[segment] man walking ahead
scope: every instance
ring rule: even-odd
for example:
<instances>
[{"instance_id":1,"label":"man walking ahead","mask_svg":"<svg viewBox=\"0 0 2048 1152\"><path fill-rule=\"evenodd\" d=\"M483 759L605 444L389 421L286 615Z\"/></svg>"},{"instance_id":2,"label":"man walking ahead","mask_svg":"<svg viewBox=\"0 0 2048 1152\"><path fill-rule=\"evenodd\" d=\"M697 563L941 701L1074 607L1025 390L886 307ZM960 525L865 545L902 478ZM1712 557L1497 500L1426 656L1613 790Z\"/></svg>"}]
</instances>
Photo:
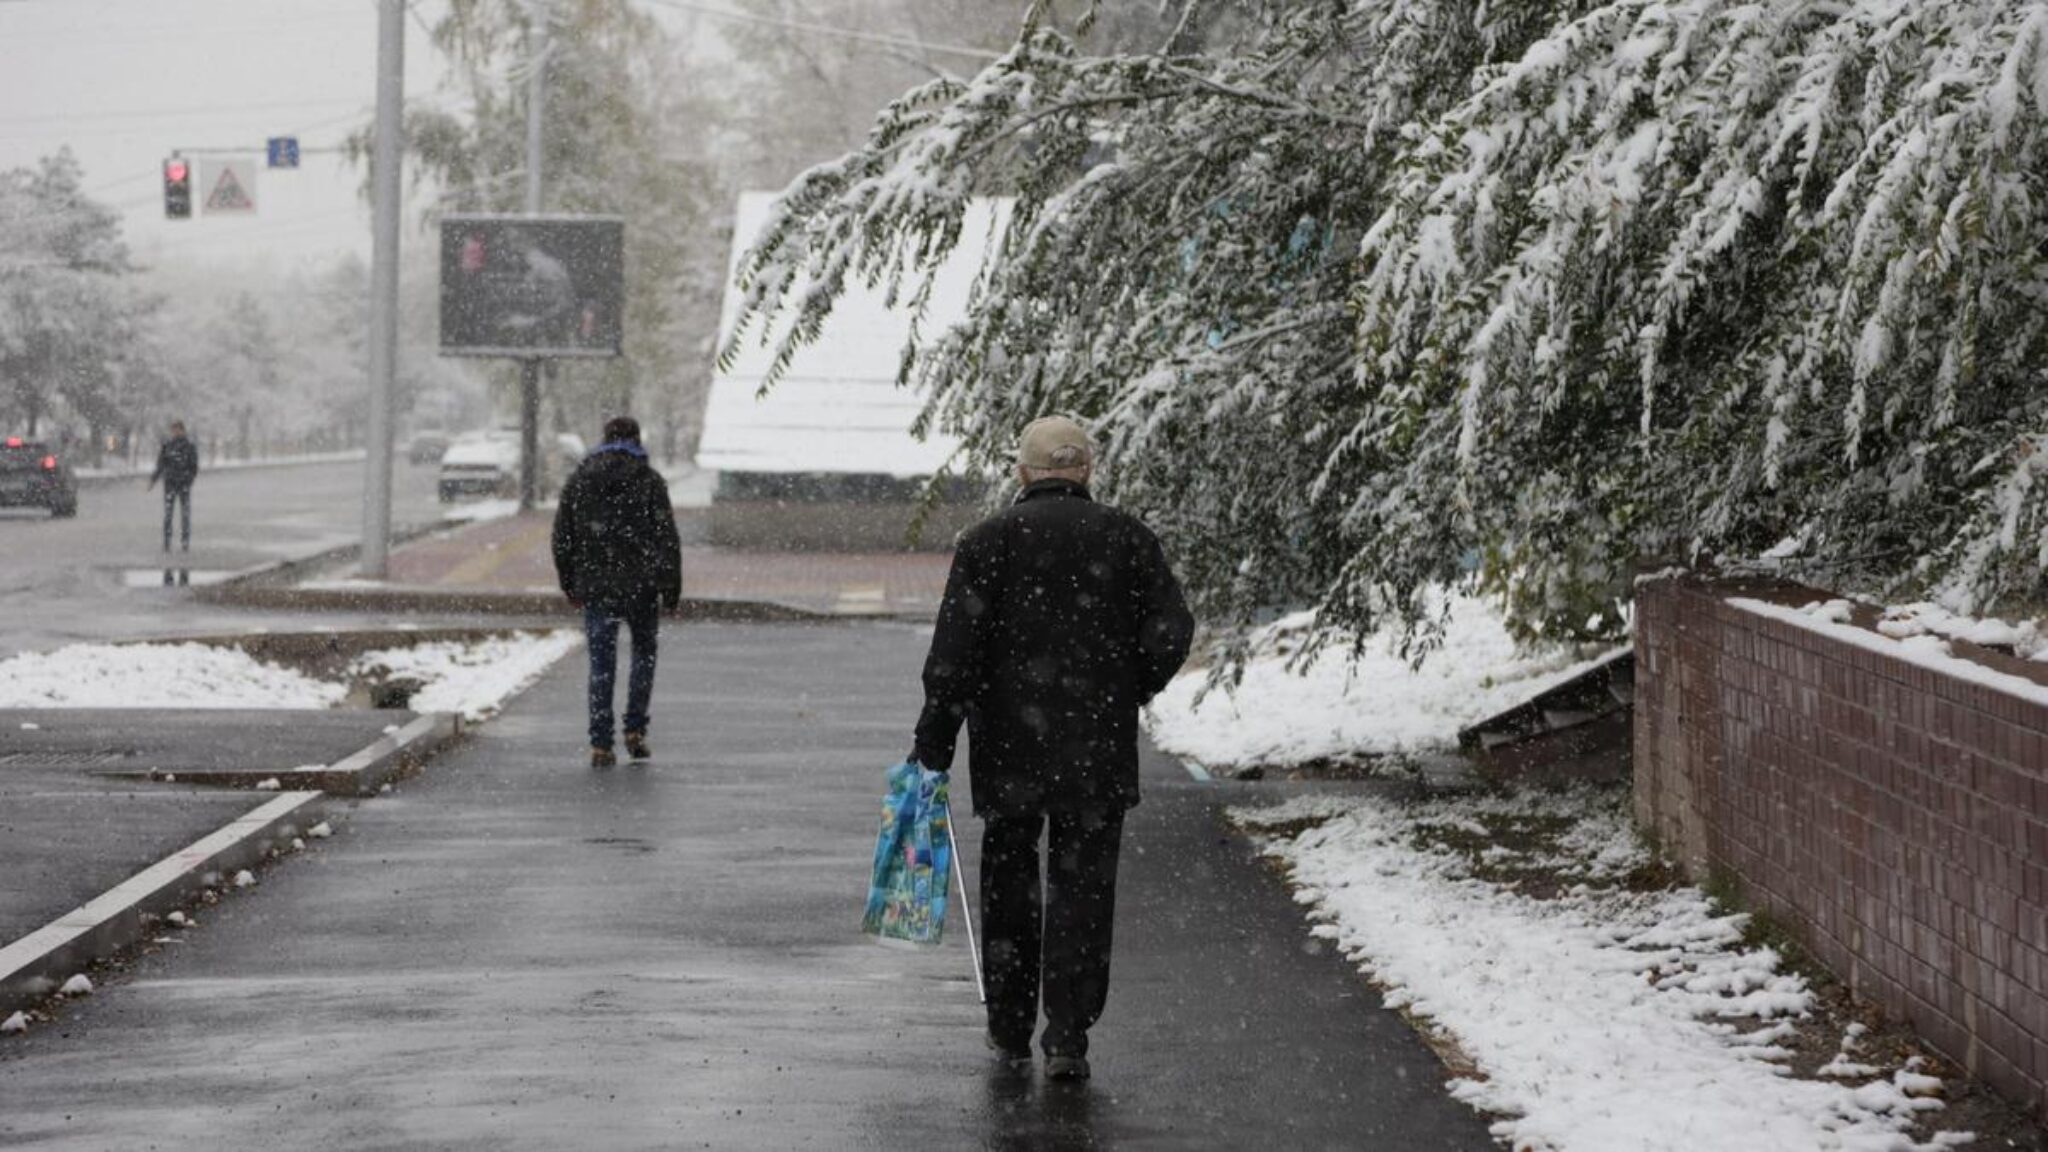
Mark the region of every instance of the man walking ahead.
<instances>
[{"instance_id":1,"label":"man walking ahead","mask_svg":"<svg viewBox=\"0 0 2048 1152\"><path fill-rule=\"evenodd\" d=\"M619 627L623 623L631 635L631 658L624 726L625 747L635 760L648 758L649 707L657 659L659 619L663 609L674 610L681 600L680 541L665 481L649 464L636 420L622 416L606 422L603 443L588 455L565 485L553 526L552 545L560 586L571 602L584 610L589 661L590 760L593 768L615 765L613 710Z\"/></svg>"},{"instance_id":2,"label":"man walking ahead","mask_svg":"<svg viewBox=\"0 0 2048 1152\"><path fill-rule=\"evenodd\" d=\"M1156 537L1133 517L1091 501L1092 450L1085 431L1071 420L1054 416L1032 423L1021 438L1016 467L1022 490L1013 507L962 534L923 675L926 697L911 757L928 769L948 770L963 719L971 736L969 778L974 810L985 822L980 878L989 1045L1009 1061L1028 1061L1042 997L1046 1023L1040 1042L1050 1079L1086 1079L1088 1034L1107 1002L1117 861L1124 813L1139 799L1137 736L1139 708L1168 683L1187 655L1194 623ZM1040 834L1048 834L1047 869L1041 883Z\"/></svg>"},{"instance_id":3,"label":"man walking ahead","mask_svg":"<svg viewBox=\"0 0 2048 1152\"><path fill-rule=\"evenodd\" d=\"M163 551L169 552L172 545L174 509L182 509L181 547L188 552L191 533L191 490L199 470L199 457L196 447L188 437L183 422L174 420L169 427L170 435L161 445L156 465L146 487L154 487L160 479L164 488Z\"/></svg>"}]
</instances>

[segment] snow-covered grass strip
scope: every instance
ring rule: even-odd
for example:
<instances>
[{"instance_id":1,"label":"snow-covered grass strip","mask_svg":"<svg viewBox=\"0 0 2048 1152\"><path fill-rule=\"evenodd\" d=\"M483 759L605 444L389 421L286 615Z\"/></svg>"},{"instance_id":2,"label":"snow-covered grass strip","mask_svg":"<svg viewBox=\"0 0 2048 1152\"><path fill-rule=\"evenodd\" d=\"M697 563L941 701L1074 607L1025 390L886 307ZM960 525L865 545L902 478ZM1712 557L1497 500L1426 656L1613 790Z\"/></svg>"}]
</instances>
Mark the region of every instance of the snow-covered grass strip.
<instances>
[{"instance_id":1,"label":"snow-covered grass strip","mask_svg":"<svg viewBox=\"0 0 2048 1152\"><path fill-rule=\"evenodd\" d=\"M1721 1152L1928 1152L1966 1142L1961 1133L1919 1143L1909 1135L1918 1113L1943 1106L1928 1096L1939 1084L1909 1068L1852 1084L1797 1078L1786 1067L1793 1018L1810 1012L1815 997L1803 978L1783 970L1775 951L1743 945L1746 917L1726 914L1697 888L1615 883L1648 861L1615 797L1584 793L1452 799L1405 805L1377 798L1307 798L1233 813L1285 865L1317 928L1385 988L1390 1005L1410 1011L1453 1039L1478 1072L1452 1084L1457 1097L1499 1118L1492 1131L1518 1152ZM1540 895L1512 878L1532 866L1552 870L1557 881Z\"/></svg>"},{"instance_id":2,"label":"snow-covered grass strip","mask_svg":"<svg viewBox=\"0 0 2048 1152\"><path fill-rule=\"evenodd\" d=\"M133 645L79 644L44 653L22 653L0 662L0 708L63 708L322 709L339 705L347 694L346 686L314 678L292 669L260 662L240 650L193 643Z\"/></svg>"},{"instance_id":3,"label":"snow-covered grass strip","mask_svg":"<svg viewBox=\"0 0 2048 1152\"><path fill-rule=\"evenodd\" d=\"M0 708L326 709L342 705L356 680L402 678L418 682L409 707L418 712L453 712L472 722L489 717L581 642L575 631L557 630L392 647L358 656L339 681L320 679L289 667L261 662L237 648L195 643L74 645L46 653L23 653L0 662Z\"/></svg>"},{"instance_id":4,"label":"snow-covered grass strip","mask_svg":"<svg viewBox=\"0 0 2048 1152\"><path fill-rule=\"evenodd\" d=\"M1234 691L1219 687L1204 693L1208 672L1199 670L1178 677L1147 708L1147 724L1154 741L1165 751L1215 768L1254 764L1281 768L1317 760L1440 750L1454 747L1459 729L1515 705L1585 669L1592 663L1580 649L1560 646L1537 652L1521 651L1496 609L1481 599L1461 597L1453 601L1443 645L1416 670L1385 638L1376 638L1355 658L1348 645L1334 644L1300 668L1289 647L1308 627L1307 616L1292 617L1266 629L1255 642L1255 654Z\"/></svg>"},{"instance_id":5,"label":"snow-covered grass strip","mask_svg":"<svg viewBox=\"0 0 2048 1152\"><path fill-rule=\"evenodd\" d=\"M475 642L435 642L365 653L355 661L351 671L365 675L381 669L386 676L421 681L422 687L411 697L410 706L416 712L453 712L472 722L484 720L545 673L557 660L580 645L580 639L570 630L488 637Z\"/></svg>"}]
</instances>

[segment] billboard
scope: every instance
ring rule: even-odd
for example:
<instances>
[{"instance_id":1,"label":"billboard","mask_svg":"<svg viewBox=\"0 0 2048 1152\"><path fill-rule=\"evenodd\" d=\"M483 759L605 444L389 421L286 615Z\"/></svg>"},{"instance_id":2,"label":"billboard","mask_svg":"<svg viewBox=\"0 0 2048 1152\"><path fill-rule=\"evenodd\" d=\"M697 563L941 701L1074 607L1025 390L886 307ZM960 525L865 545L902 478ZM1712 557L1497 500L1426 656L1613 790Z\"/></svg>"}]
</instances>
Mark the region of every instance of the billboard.
<instances>
[{"instance_id":1,"label":"billboard","mask_svg":"<svg viewBox=\"0 0 2048 1152\"><path fill-rule=\"evenodd\" d=\"M615 218L552 216L465 215L444 217L441 222L440 345L442 355L531 358L619 356L623 327L623 222Z\"/></svg>"}]
</instances>

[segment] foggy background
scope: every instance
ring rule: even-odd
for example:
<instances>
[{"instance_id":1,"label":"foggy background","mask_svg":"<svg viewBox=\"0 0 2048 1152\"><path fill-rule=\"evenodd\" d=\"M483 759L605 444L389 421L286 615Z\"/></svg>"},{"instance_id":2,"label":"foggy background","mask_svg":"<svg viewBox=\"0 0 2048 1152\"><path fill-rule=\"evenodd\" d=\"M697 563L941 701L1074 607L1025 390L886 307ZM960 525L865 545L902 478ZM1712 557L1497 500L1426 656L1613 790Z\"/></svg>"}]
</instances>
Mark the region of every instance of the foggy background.
<instances>
[{"instance_id":1,"label":"foggy background","mask_svg":"<svg viewBox=\"0 0 2048 1152\"><path fill-rule=\"evenodd\" d=\"M17 181L68 154L67 172L41 191L98 212L95 235L122 248L118 261L59 291L32 282L46 261L19 239L0 246L0 272L17 298L14 318L0 314L0 427L82 444L88 454L138 455L174 414L188 419L209 455L257 455L356 448L363 437L369 224L364 162L374 85L376 5L360 0L0 0L0 168ZM545 394L544 424L586 434L605 411L635 410L662 454L687 458L699 429L738 193L773 188L858 142L883 104L937 75L970 75L1014 41L1026 0L557 0L547 122L546 210L625 215L628 223L628 354L616 363L560 365ZM434 352L434 219L443 211L518 211L528 0L415 0L407 33L408 158L399 426L401 441L424 429L457 433L510 418L512 366L440 359ZM301 168L258 171L256 216L164 219L160 165L174 150L253 149L282 134L300 139ZM1108 5L1089 47L1156 46L1167 26L1150 2ZM35 318L78 312L63 292L84 292L105 311L95 335L35 348ZM61 218L28 193L0 209L13 224ZM1054 14L1070 26L1080 4Z\"/></svg>"}]
</instances>

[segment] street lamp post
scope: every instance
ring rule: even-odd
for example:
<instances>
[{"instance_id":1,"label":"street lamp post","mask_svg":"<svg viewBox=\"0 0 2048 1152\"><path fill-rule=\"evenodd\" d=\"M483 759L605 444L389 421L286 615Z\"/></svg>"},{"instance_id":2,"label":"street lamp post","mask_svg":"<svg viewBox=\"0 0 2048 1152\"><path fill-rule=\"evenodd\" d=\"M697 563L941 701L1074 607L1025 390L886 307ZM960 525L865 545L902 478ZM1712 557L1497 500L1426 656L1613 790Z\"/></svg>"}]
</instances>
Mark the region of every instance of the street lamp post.
<instances>
[{"instance_id":1,"label":"street lamp post","mask_svg":"<svg viewBox=\"0 0 2048 1152\"><path fill-rule=\"evenodd\" d=\"M529 61L524 212L533 217L542 212L543 146L547 59L549 50L549 24L547 10L537 11ZM520 423L521 433L521 458L519 482L519 502L522 510L532 510L538 502L540 389L543 363L539 357L527 357L521 361Z\"/></svg>"},{"instance_id":2,"label":"street lamp post","mask_svg":"<svg viewBox=\"0 0 2048 1152\"><path fill-rule=\"evenodd\" d=\"M387 575L390 539L393 458L393 399L396 370L401 194L404 15L404 0L379 0L377 96L372 166L374 220L370 312L368 436L361 571L365 578L382 579Z\"/></svg>"}]
</instances>

